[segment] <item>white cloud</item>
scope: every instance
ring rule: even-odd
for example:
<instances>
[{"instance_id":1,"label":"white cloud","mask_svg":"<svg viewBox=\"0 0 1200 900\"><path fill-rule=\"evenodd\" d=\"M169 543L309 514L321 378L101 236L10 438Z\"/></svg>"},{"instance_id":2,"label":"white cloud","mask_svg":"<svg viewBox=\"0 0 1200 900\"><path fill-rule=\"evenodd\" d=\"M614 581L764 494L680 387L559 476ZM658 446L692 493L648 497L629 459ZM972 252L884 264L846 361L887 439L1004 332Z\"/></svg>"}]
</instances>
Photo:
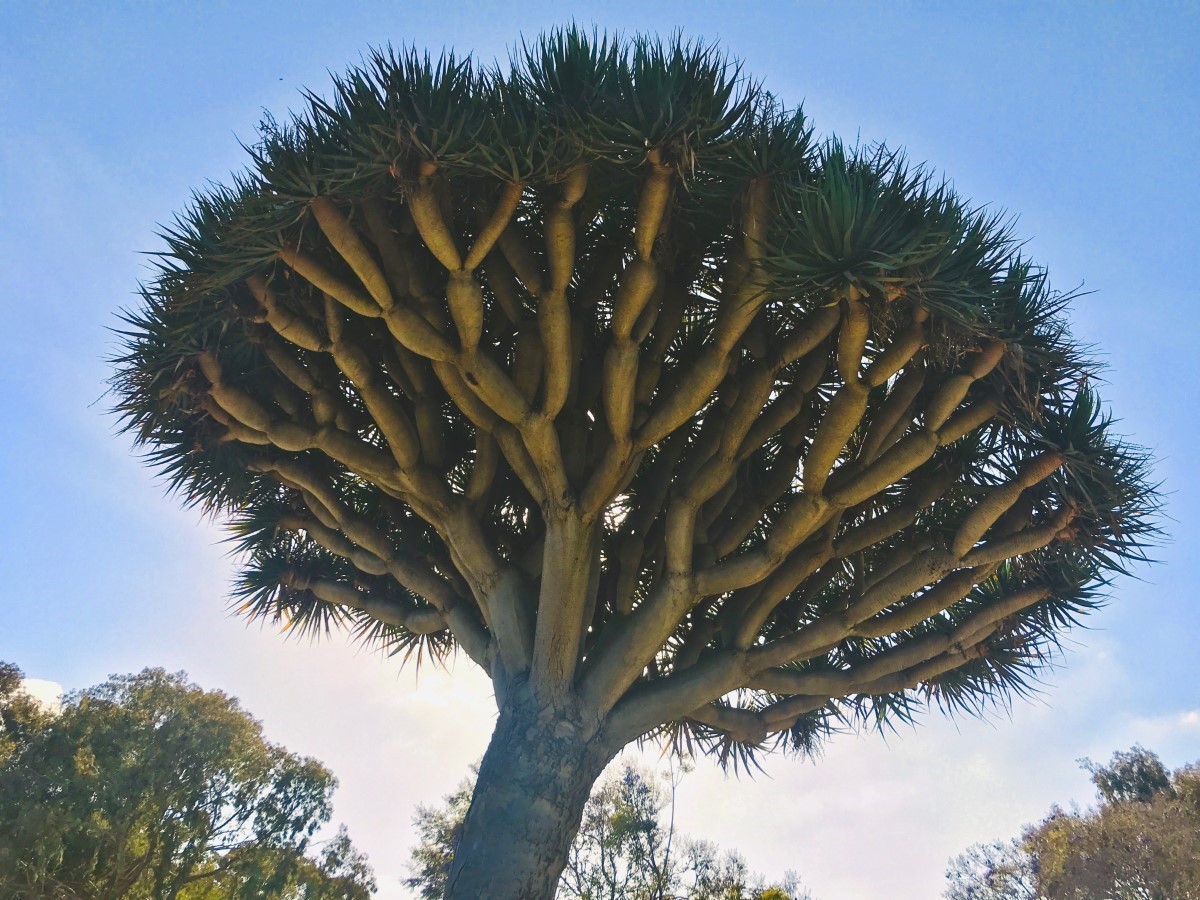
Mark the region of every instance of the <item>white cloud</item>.
<instances>
[{"instance_id":1,"label":"white cloud","mask_svg":"<svg viewBox=\"0 0 1200 900\"><path fill-rule=\"evenodd\" d=\"M1151 717L1139 717L1131 720L1130 727L1139 730L1172 737L1177 735L1200 730L1200 709L1193 709Z\"/></svg>"},{"instance_id":2,"label":"white cloud","mask_svg":"<svg viewBox=\"0 0 1200 900\"><path fill-rule=\"evenodd\" d=\"M767 775L735 782L703 763L680 788L679 815L682 830L741 851L753 868L772 878L790 868L799 872L806 886L823 900L853 900L886 896L892 900L924 900L941 895L947 861L974 843L1018 834L1023 824L1038 820L1052 804L1091 799L1091 786L1074 761L1089 752L1094 732L1083 725L1107 717L1106 697L1121 678L1120 665L1099 638L1095 647L1073 653L1068 667L1055 675L1040 702L1017 702L1008 717L950 720L933 711L916 727L885 738L875 734L838 736L828 744L824 756L814 763L775 757L766 760Z\"/></svg>"},{"instance_id":3,"label":"white cloud","mask_svg":"<svg viewBox=\"0 0 1200 900\"><path fill-rule=\"evenodd\" d=\"M1149 716L1125 715L1112 720L1106 728L1099 730L1090 743L1088 756L1101 761L1108 759L1114 751L1128 748L1134 744L1139 744L1159 755L1167 766L1173 768L1200 759L1200 709L1182 709Z\"/></svg>"},{"instance_id":4,"label":"white cloud","mask_svg":"<svg viewBox=\"0 0 1200 900\"><path fill-rule=\"evenodd\" d=\"M23 689L42 704L48 708L56 710L60 707L64 689L62 685L53 681L31 678L25 678L22 683Z\"/></svg>"}]
</instances>

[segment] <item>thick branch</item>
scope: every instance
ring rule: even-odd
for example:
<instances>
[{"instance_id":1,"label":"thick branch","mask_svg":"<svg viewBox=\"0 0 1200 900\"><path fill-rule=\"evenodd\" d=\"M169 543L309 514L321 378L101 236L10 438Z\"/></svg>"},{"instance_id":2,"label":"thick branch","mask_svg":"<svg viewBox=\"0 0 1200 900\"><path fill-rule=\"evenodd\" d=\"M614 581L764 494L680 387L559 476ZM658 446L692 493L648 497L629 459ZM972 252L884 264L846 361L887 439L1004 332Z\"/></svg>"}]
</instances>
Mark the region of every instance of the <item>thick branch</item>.
<instances>
[{"instance_id":1,"label":"thick branch","mask_svg":"<svg viewBox=\"0 0 1200 900\"><path fill-rule=\"evenodd\" d=\"M296 590L307 590L319 599L331 605L362 611L374 619L385 624L401 627L415 634L429 634L447 629L447 622L440 612L430 607L423 608L386 598L380 598L367 591L362 591L350 584L327 578L309 578L287 571L280 580L281 585Z\"/></svg>"}]
</instances>

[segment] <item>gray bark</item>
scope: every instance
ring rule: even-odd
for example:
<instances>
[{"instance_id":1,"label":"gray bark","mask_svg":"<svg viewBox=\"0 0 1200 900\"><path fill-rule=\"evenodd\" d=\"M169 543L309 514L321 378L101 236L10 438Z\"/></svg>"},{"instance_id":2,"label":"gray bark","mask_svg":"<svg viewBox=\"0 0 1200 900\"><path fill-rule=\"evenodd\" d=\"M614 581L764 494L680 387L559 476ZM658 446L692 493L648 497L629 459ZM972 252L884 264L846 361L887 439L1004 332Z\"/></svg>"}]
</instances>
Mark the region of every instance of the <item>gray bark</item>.
<instances>
[{"instance_id":1,"label":"gray bark","mask_svg":"<svg viewBox=\"0 0 1200 900\"><path fill-rule=\"evenodd\" d=\"M552 900L591 789L618 749L585 722L575 709L537 704L526 686L513 684L507 692L493 736L484 757L450 873L446 895L447 900L486 898L493 900Z\"/></svg>"}]
</instances>

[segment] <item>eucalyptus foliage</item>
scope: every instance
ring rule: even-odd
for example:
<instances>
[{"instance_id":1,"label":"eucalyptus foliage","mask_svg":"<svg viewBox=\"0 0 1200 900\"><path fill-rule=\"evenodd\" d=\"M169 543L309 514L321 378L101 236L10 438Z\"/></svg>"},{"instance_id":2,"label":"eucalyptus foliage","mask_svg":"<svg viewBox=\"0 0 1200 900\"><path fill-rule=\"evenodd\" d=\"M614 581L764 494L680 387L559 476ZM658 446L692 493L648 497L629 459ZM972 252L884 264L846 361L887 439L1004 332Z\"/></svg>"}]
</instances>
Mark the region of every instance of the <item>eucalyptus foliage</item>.
<instances>
[{"instance_id":1,"label":"eucalyptus foliage","mask_svg":"<svg viewBox=\"0 0 1200 900\"><path fill-rule=\"evenodd\" d=\"M1099 805L1082 811L1075 805L1069 812L1055 805L1040 822L1025 826L1020 839L975 845L950 862L944 900L1090 900L1101 897L1116 900L1183 900L1200 895L1200 765L1193 763L1171 773L1156 754L1136 745L1129 750L1116 752L1106 766L1080 759L1097 789Z\"/></svg>"},{"instance_id":2,"label":"eucalyptus foliage","mask_svg":"<svg viewBox=\"0 0 1200 900\"><path fill-rule=\"evenodd\" d=\"M1053 808L1041 823L1024 829L1023 849L1036 860L1038 897L1047 900L1089 900L1094 897L1109 897L1120 900L1187 900L1200 895L1200 765L1194 763L1171 773L1154 753L1137 746L1115 754L1107 767L1086 763L1099 793L1099 806L1084 811Z\"/></svg>"},{"instance_id":3,"label":"eucalyptus foliage","mask_svg":"<svg viewBox=\"0 0 1200 900\"><path fill-rule=\"evenodd\" d=\"M199 690L182 676L151 669L68 694L60 712L33 714L29 699L3 685L16 668L0 662L0 896L14 900L67 900L93 898L207 900L219 897L255 897L264 900L365 900L376 892L372 870L342 828L331 841L318 842L313 835L330 817L334 776L317 761L297 756L265 740L260 725L226 694Z\"/></svg>"}]
</instances>

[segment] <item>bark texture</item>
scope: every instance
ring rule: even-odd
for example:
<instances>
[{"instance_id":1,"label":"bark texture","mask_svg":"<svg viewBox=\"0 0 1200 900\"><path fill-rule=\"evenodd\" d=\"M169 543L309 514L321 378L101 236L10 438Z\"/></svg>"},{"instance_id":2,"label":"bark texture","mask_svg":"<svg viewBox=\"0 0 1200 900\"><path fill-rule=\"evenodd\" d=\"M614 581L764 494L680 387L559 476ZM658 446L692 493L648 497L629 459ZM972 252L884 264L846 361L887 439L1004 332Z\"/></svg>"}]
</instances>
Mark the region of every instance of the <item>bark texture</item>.
<instances>
[{"instance_id":1,"label":"bark texture","mask_svg":"<svg viewBox=\"0 0 1200 900\"><path fill-rule=\"evenodd\" d=\"M553 897L592 786L617 750L583 722L577 711L540 704L523 685L512 692L500 712L497 725L482 764L449 879L447 900L494 898L498 900L546 900Z\"/></svg>"}]
</instances>

